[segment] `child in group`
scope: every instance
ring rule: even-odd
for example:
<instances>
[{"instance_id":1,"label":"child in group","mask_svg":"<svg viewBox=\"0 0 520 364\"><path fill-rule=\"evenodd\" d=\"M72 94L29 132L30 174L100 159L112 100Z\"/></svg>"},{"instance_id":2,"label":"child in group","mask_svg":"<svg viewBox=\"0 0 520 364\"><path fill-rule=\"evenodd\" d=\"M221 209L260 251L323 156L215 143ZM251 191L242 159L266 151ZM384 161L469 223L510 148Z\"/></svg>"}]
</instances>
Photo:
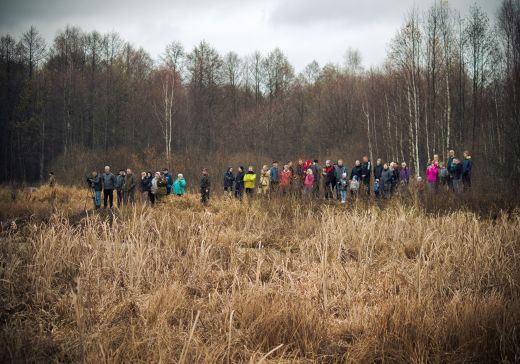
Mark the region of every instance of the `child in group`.
<instances>
[{"instance_id":1,"label":"child in group","mask_svg":"<svg viewBox=\"0 0 520 364\"><path fill-rule=\"evenodd\" d=\"M354 197L359 189L359 177L356 175L355 174L352 178L352 179L350 182L350 191L352 196Z\"/></svg>"},{"instance_id":2,"label":"child in group","mask_svg":"<svg viewBox=\"0 0 520 364\"><path fill-rule=\"evenodd\" d=\"M341 200L341 203L344 204L346 203L346 197L349 184L348 178L347 177L347 173L343 173L340 180L338 185L339 189L340 196Z\"/></svg>"},{"instance_id":3,"label":"child in group","mask_svg":"<svg viewBox=\"0 0 520 364\"><path fill-rule=\"evenodd\" d=\"M185 192L186 182L183 176L183 174L178 174L177 178L174 183L173 186L173 190L176 196L183 196Z\"/></svg>"},{"instance_id":4,"label":"child in group","mask_svg":"<svg viewBox=\"0 0 520 364\"><path fill-rule=\"evenodd\" d=\"M308 168L305 173L306 173L306 175L304 181L304 192L306 195L310 195L312 193L313 189L314 181L314 177L313 172L311 168Z\"/></svg>"},{"instance_id":5,"label":"child in group","mask_svg":"<svg viewBox=\"0 0 520 364\"><path fill-rule=\"evenodd\" d=\"M381 192L380 182L379 179L376 179L374 185L374 191L376 199L379 199L381 196L380 192Z\"/></svg>"},{"instance_id":6,"label":"child in group","mask_svg":"<svg viewBox=\"0 0 520 364\"><path fill-rule=\"evenodd\" d=\"M292 179L292 174L289 168L289 165L285 164L284 167L280 177L280 187L282 195L286 195L290 189L290 187Z\"/></svg>"}]
</instances>

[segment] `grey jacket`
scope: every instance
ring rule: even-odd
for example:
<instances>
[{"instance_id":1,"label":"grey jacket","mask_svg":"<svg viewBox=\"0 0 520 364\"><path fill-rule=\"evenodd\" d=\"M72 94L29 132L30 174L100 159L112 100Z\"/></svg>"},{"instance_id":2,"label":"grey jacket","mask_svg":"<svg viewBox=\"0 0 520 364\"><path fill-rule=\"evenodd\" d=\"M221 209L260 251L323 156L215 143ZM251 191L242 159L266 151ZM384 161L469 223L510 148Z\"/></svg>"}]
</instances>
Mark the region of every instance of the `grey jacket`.
<instances>
[{"instance_id":1,"label":"grey jacket","mask_svg":"<svg viewBox=\"0 0 520 364\"><path fill-rule=\"evenodd\" d=\"M101 177L102 177L103 189L108 190L114 189L116 186L116 179L114 175L115 174L109 173L110 174L103 173Z\"/></svg>"},{"instance_id":2,"label":"grey jacket","mask_svg":"<svg viewBox=\"0 0 520 364\"><path fill-rule=\"evenodd\" d=\"M387 170L383 170L380 182L384 189L388 189L391 188L393 176L393 171L389 169Z\"/></svg>"}]
</instances>

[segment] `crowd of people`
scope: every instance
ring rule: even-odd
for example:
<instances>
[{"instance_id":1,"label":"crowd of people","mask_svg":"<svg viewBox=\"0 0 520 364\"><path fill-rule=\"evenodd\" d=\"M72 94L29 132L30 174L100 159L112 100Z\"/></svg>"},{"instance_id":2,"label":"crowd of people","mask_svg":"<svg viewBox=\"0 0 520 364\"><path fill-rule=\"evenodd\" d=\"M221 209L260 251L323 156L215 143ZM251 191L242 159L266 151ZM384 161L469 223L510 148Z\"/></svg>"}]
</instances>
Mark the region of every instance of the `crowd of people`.
<instances>
[{"instance_id":1,"label":"crowd of people","mask_svg":"<svg viewBox=\"0 0 520 364\"><path fill-rule=\"evenodd\" d=\"M389 199L400 189L407 192L409 182L414 178L407 163L385 162L379 157L374 166L367 155L356 161L350 171L341 159L335 163L328 159L322 167L317 160L306 160L300 159L296 165L289 161L281 167L275 160L270 167L265 164L257 174L253 166L249 166L247 170L241 165L235 174L233 167L228 167L223 176L223 185L224 195L242 200L245 194L249 200L256 194L265 197L291 195L330 199L336 199L345 205L348 193L353 199L359 194L369 196L373 191L375 198ZM142 201L154 205L160 189L167 195L183 196L187 185L183 174L178 174L175 179L166 168L161 172L142 172L140 178L135 177L131 169L122 170L116 175L112 173L110 167L106 166L102 175L95 170L86 179L92 189L95 207L100 209L102 193L104 208L113 207L114 193L117 197L117 205ZM449 150L445 164L436 153L428 163L425 172L427 188L432 194L443 188L454 193L470 190L471 186L472 160L469 151L464 151L462 159L456 158L454 150ZM202 204L207 204L210 198L211 180L207 169L203 169L199 185ZM422 176L416 176L417 188L423 190L425 184Z\"/></svg>"}]
</instances>

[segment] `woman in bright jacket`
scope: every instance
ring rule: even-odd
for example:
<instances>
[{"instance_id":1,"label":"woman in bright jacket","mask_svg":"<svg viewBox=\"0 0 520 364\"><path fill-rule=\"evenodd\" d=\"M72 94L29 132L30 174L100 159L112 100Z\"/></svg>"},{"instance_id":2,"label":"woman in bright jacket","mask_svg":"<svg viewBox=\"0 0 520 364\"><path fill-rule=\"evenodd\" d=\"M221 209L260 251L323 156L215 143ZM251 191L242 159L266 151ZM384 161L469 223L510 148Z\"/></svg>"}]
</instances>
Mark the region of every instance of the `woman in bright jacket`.
<instances>
[{"instance_id":1,"label":"woman in bright jacket","mask_svg":"<svg viewBox=\"0 0 520 364\"><path fill-rule=\"evenodd\" d=\"M259 186L259 190L260 194L266 196L269 194L270 182L270 171L267 165L263 165L260 175Z\"/></svg>"},{"instance_id":2,"label":"woman in bright jacket","mask_svg":"<svg viewBox=\"0 0 520 364\"><path fill-rule=\"evenodd\" d=\"M290 170L289 165L284 165L283 171L282 172L280 176L280 186L281 192L283 195L287 194L290 189L292 177L292 174Z\"/></svg>"},{"instance_id":3,"label":"woman in bright jacket","mask_svg":"<svg viewBox=\"0 0 520 364\"><path fill-rule=\"evenodd\" d=\"M407 184L409 183L410 175L410 171L405 162L402 162L401 164L401 168L399 172L399 182L402 184Z\"/></svg>"},{"instance_id":4,"label":"woman in bright jacket","mask_svg":"<svg viewBox=\"0 0 520 364\"><path fill-rule=\"evenodd\" d=\"M426 170L426 174L428 185L429 190L432 192L436 191L437 187L437 183L439 172L439 165L438 161L435 161L431 164L430 164Z\"/></svg>"},{"instance_id":5,"label":"woman in bright jacket","mask_svg":"<svg viewBox=\"0 0 520 364\"><path fill-rule=\"evenodd\" d=\"M182 196L185 192L186 182L183 176L183 174L178 174L177 178L173 184L173 190L176 196Z\"/></svg>"},{"instance_id":6,"label":"woman in bright jacket","mask_svg":"<svg viewBox=\"0 0 520 364\"><path fill-rule=\"evenodd\" d=\"M314 181L314 177L313 172L311 168L309 168L306 170L306 174L304 182L304 193L309 196L310 196L313 190Z\"/></svg>"},{"instance_id":7,"label":"woman in bright jacket","mask_svg":"<svg viewBox=\"0 0 520 364\"><path fill-rule=\"evenodd\" d=\"M244 184L245 190L247 195L252 196L254 193L255 184L256 180L256 173L255 175L253 166L249 166L248 168L248 172L244 175Z\"/></svg>"}]
</instances>

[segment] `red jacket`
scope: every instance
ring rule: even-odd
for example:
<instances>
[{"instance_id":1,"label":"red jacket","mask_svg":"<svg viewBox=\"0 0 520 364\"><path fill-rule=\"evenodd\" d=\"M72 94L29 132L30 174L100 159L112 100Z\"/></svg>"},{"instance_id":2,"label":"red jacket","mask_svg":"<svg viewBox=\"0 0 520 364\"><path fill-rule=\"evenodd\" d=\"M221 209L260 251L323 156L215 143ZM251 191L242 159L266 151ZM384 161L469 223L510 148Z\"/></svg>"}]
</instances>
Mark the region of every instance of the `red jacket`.
<instances>
[{"instance_id":1,"label":"red jacket","mask_svg":"<svg viewBox=\"0 0 520 364\"><path fill-rule=\"evenodd\" d=\"M290 171L282 171L280 178L280 185L283 186L289 186L291 182L292 174Z\"/></svg>"}]
</instances>

